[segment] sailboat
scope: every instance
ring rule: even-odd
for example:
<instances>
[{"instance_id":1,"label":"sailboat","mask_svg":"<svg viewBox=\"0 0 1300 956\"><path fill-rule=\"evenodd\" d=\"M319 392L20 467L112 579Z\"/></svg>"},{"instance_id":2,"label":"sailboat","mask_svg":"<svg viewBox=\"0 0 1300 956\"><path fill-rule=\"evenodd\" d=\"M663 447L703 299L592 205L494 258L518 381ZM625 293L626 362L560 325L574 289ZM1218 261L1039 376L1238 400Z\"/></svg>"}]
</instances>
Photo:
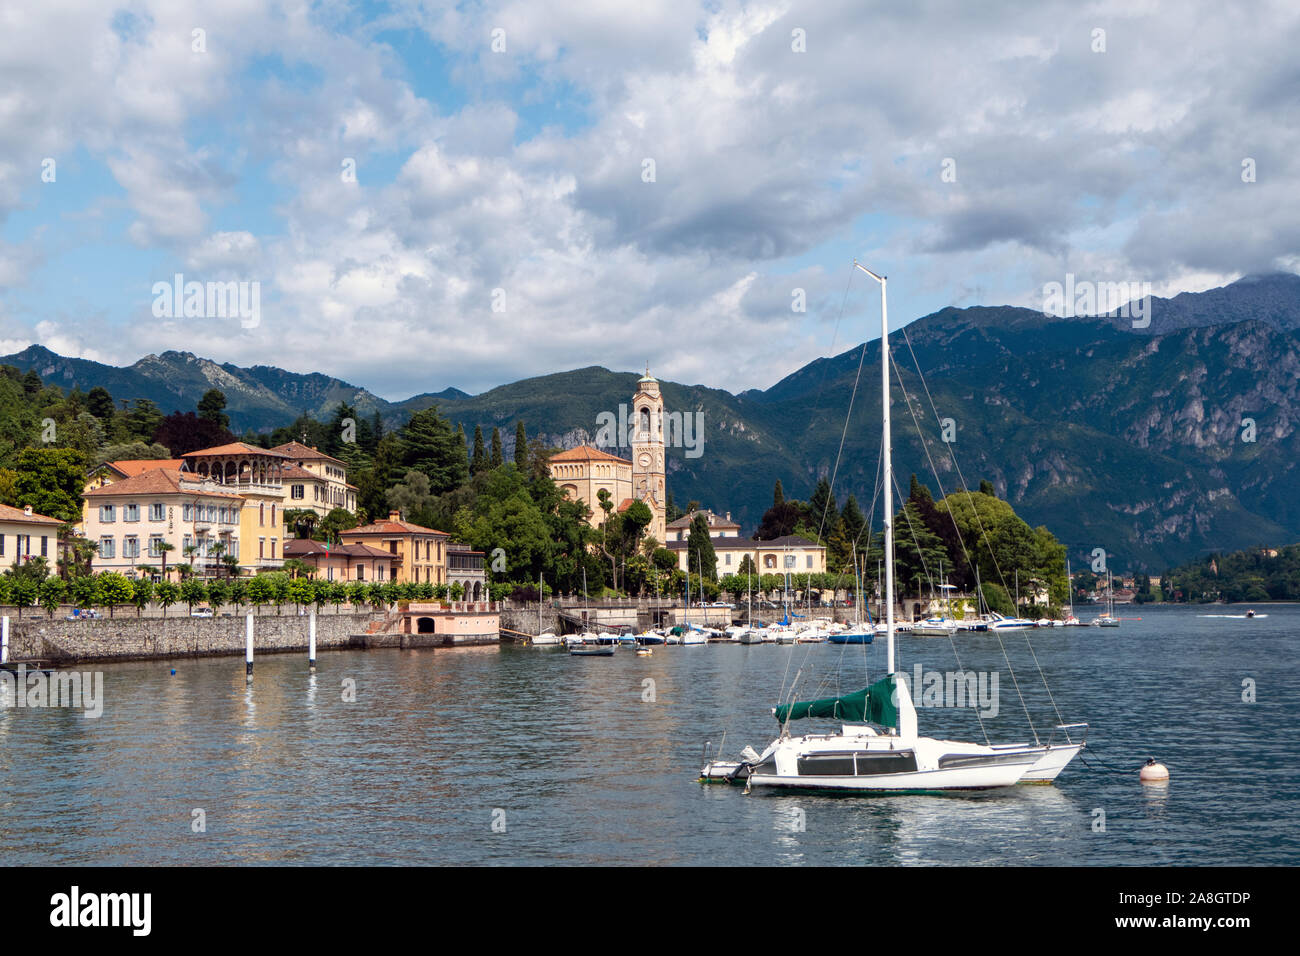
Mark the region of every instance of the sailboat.
<instances>
[{"instance_id":1,"label":"sailboat","mask_svg":"<svg viewBox=\"0 0 1300 956\"><path fill-rule=\"evenodd\" d=\"M1092 625L1103 627L1120 627L1120 620L1114 616L1113 583L1112 573L1108 570L1107 605L1107 610L1106 614L1100 615L1092 621Z\"/></svg>"},{"instance_id":2,"label":"sailboat","mask_svg":"<svg viewBox=\"0 0 1300 956\"><path fill-rule=\"evenodd\" d=\"M1063 626L1071 627L1086 626L1076 617L1073 606L1074 588L1072 570L1069 560L1067 558L1068 610L1068 615L1063 622L1058 622Z\"/></svg>"},{"instance_id":3,"label":"sailboat","mask_svg":"<svg viewBox=\"0 0 1300 956\"><path fill-rule=\"evenodd\" d=\"M544 629L542 608L543 600L544 578L539 574L538 611L539 616L538 633L528 643L533 646L557 646L563 643L563 639L552 631Z\"/></svg>"},{"instance_id":4,"label":"sailboat","mask_svg":"<svg viewBox=\"0 0 1300 956\"><path fill-rule=\"evenodd\" d=\"M876 632L874 626L870 621L863 623L863 601L862 594L864 571L860 576L857 561L856 548L855 547L853 556L854 564L855 604L858 619L854 625L838 632L830 634L828 639L831 644L872 644Z\"/></svg>"},{"instance_id":5,"label":"sailboat","mask_svg":"<svg viewBox=\"0 0 1300 956\"><path fill-rule=\"evenodd\" d=\"M967 790L1007 787L1036 772L1038 780L1052 780L1084 745L1070 742L1056 747L1024 744L986 745L919 736L916 710L907 683L895 667L895 612L889 362L886 279L854 261L854 265L881 285L882 412L882 458L887 657L887 676L854 694L786 704L774 709L782 733L757 758L725 768L716 762L705 765L702 780L725 773L728 780L746 779L748 788L820 790L848 793ZM837 732L791 736L788 729L791 720L821 717L845 722Z\"/></svg>"},{"instance_id":6,"label":"sailboat","mask_svg":"<svg viewBox=\"0 0 1300 956\"><path fill-rule=\"evenodd\" d=\"M579 635L571 635L566 638L569 654L573 656L613 656L617 646L617 641L609 641L599 632L593 632L584 624L584 631ZM584 621L589 621L589 615L586 573L584 567L583 572L584 611Z\"/></svg>"}]
</instances>

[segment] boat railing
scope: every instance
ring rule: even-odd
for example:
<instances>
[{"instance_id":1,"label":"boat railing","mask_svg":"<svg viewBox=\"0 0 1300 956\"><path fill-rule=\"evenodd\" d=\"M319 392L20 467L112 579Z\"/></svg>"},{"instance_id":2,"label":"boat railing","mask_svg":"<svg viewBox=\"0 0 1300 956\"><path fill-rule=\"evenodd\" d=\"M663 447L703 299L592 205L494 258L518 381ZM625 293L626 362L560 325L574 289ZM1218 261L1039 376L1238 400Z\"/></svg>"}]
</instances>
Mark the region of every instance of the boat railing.
<instances>
[{"instance_id":1,"label":"boat railing","mask_svg":"<svg viewBox=\"0 0 1300 956\"><path fill-rule=\"evenodd\" d=\"M1067 744L1072 745L1076 743L1071 737L1070 731L1083 728L1083 733L1077 743L1081 746L1086 746L1086 740L1087 732L1089 725L1085 722L1074 723L1056 724L1046 746L1050 747L1053 745L1056 734L1058 730L1063 732Z\"/></svg>"}]
</instances>

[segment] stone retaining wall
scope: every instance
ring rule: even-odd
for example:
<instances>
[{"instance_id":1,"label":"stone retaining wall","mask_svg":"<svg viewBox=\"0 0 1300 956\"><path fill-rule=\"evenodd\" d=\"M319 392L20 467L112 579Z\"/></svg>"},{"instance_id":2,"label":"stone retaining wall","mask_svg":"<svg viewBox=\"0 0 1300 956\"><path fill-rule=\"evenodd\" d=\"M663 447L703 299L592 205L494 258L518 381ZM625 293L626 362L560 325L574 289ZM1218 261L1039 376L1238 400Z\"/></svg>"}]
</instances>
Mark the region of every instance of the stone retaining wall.
<instances>
[{"instance_id":1,"label":"stone retaining wall","mask_svg":"<svg viewBox=\"0 0 1300 956\"><path fill-rule=\"evenodd\" d=\"M131 660L205 656L243 655L245 646L245 617L191 618L103 618L85 621L50 620L43 614L19 620L10 616L10 659L38 658L58 663ZM382 622L385 615L366 612L357 614L319 614L317 618L317 650L403 645L399 634L367 634L373 622ZM307 652L309 619L307 615L255 615L254 653Z\"/></svg>"}]
</instances>

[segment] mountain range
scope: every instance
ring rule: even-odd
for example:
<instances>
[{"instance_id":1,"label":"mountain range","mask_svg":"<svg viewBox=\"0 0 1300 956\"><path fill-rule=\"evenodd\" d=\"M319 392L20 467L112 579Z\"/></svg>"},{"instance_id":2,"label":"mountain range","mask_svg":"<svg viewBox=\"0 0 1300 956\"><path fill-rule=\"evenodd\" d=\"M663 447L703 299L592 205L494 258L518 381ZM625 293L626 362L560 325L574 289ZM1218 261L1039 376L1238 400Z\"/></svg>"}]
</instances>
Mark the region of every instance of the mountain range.
<instances>
[{"instance_id":1,"label":"mountain range","mask_svg":"<svg viewBox=\"0 0 1300 956\"><path fill-rule=\"evenodd\" d=\"M1300 275L1249 276L1222 288L1150 300L1150 325L1138 329L1121 313L1065 319L1011 306L942 309L891 335L891 354L908 401L895 391L895 475L917 474L937 495L987 478L1028 522L1048 526L1081 562L1102 547L1116 567L1154 570L1204 553L1300 540ZM879 460L879 340L812 362L766 389L741 392L661 382L668 412L702 413L704 444L699 458L669 448L667 481L679 506L693 499L717 511L729 511L748 531L757 524L780 477L788 497L806 497L820 476L833 476L838 498L856 494L865 511L873 499ZM175 351L148 356L125 369L60 355L35 345L0 360L65 388L103 386L117 399L149 398L166 411L192 409L207 388L223 390L235 430L265 430L287 424L303 412L325 419L341 400L396 427L415 410L431 406L468 429L499 427L509 454L516 420L524 419L529 434L565 448L597 436L597 416L631 400L639 375L590 367L526 379L474 395L450 388L391 403L362 388L321 373L299 374L268 366L242 368Z\"/></svg>"}]
</instances>

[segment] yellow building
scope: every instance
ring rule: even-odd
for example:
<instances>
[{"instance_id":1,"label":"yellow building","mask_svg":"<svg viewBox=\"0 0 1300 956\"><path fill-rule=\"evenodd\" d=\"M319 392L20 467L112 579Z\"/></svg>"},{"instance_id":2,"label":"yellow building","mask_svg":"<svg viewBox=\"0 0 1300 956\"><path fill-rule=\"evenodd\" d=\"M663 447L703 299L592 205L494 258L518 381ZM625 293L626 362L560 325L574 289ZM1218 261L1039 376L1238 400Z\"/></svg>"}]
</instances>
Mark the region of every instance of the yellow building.
<instances>
[{"instance_id":1,"label":"yellow building","mask_svg":"<svg viewBox=\"0 0 1300 956\"><path fill-rule=\"evenodd\" d=\"M619 510L631 501L633 489L632 462L589 445L584 444L576 448L560 452L552 456L549 463L551 476L566 497L585 502L592 513L590 523L597 527L605 519L599 503L599 492L607 491L615 509Z\"/></svg>"},{"instance_id":2,"label":"yellow building","mask_svg":"<svg viewBox=\"0 0 1300 956\"><path fill-rule=\"evenodd\" d=\"M599 504L599 493L603 490L608 492L615 511L622 513L635 500L641 500L650 508L652 519L645 533L661 544L666 540L666 493L664 447L664 407L658 381L647 373L639 382L632 404L632 413L625 433L616 436L615 444L621 444L625 438L631 447L632 459L625 459L587 444L552 455L549 465L551 477L567 498L584 501L592 513L588 523L598 527L604 520L604 513ZM620 432L624 421L619 421Z\"/></svg>"},{"instance_id":3,"label":"yellow building","mask_svg":"<svg viewBox=\"0 0 1300 956\"><path fill-rule=\"evenodd\" d=\"M758 540L730 535L710 535L717 560L717 575L738 574L746 554L750 557L758 574L780 574L789 573L794 576L823 573L826 569L825 547L800 536L791 535L769 540ZM687 535L683 535L682 539L669 541L666 547L678 557L679 568L686 572L689 558ZM691 573L698 573L698 568L690 568Z\"/></svg>"},{"instance_id":4,"label":"yellow building","mask_svg":"<svg viewBox=\"0 0 1300 956\"><path fill-rule=\"evenodd\" d=\"M346 463L300 442L292 441L269 450L286 456L292 467L283 472L285 495L282 505L286 508L313 510L323 518L334 508L342 508L355 513L357 505L357 488L347 482Z\"/></svg>"},{"instance_id":5,"label":"yellow building","mask_svg":"<svg viewBox=\"0 0 1300 956\"><path fill-rule=\"evenodd\" d=\"M239 495L243 500L239 532L240 566L249 569L279 567L283 561L282 547L284 539L284 476L296 467L287 455L237 441L226 445L195 451L182 456L181 477L188 481L211 482L216 490Z\"/></svg>"},{"instance_id":6,"label":"yellow building","mask_svg":"<svg viewBox=\"0 0 1300 956\"><path fill-rule=\"evenodd\" d=\"M34 513L30 507L18 508L0 504L0 567L15 567L33 558L44 557L52 571L58 559L58 530L63 523L57 519Z\"/></svg>"},{"instance_id":7,"label":"yellow building","mask_svg":"<svg viewBox=\"0 0 1300 956\"><path fill-rule=\"evenodd\" d=\"M450 537L447 533L427 528L402 520L400 513L393 510L388 518L342 532L339 537L344 545L362 544L388 551L399 559L392 572L398 583L447 583L447 545Z\"/></svg>"}]
</instances>

